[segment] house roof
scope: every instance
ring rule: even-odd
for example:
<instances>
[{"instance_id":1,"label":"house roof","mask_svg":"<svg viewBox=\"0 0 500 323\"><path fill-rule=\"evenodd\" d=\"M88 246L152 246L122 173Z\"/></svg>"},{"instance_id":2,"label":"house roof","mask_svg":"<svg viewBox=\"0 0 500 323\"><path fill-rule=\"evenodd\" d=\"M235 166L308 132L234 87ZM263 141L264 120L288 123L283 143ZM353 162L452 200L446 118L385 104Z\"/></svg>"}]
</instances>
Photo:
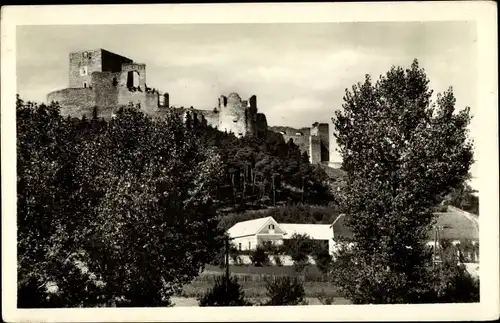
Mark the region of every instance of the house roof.
<instances>
[{"instance_id":1,"label":"house roof","mask_svg":"<svg viewBox=\"0 0 500 323\"><path fill-rule=\"evenodd\" d=\"M293 234L307 234L311 238L315 240L328 240L332 239L333 235L332 234L332 230L328 224L303 224L283 223L279 223L279 227L286 232L286 236L283 237L286 239L290 239Z\"/></svg>"},{"instance_id":2,"label":"house roof","mask_svg":"<svg viewBox=\"0 0 500 323\"><path fill-rule=\"evenodd\" d=\"M276 222L272 217L266 217L257 219L239 222L232 226L228 231L229 237L238 237L256 234L269 220Z\"/></svg>"},{"instance_id":3,"label":"house roof","mask_svg":"<svg viewBox=\"0 0 500 323\"><path fill-rule=\"evenodd\" d=\"M478 216L454 207L449 206L446 212L441 212L437 213L436 226L440 227L440 235L442 239L459 240L463 239L474 240L479 240L479 221ZM428 234L430 238L434 238L434 230Z\"/></svg>"},{"instance_id":4,"label":"house roof","mask_svg":"<svg viewBox=\"0 0 500 323\"><path fill-rule=\"evenodd\" d=\"M441 227L440 235L441 239L460 240L465 239L479 241L479 221L478 216L449 205L446 212L439 212L435 213L436 217L436 226ZM333 224L333 230L336 237L352 238L352 233L345 223L345 216L340 216ZM432 240L436 231L432 230L429 233L428 238Z\"/></svg>"}]
</instances>

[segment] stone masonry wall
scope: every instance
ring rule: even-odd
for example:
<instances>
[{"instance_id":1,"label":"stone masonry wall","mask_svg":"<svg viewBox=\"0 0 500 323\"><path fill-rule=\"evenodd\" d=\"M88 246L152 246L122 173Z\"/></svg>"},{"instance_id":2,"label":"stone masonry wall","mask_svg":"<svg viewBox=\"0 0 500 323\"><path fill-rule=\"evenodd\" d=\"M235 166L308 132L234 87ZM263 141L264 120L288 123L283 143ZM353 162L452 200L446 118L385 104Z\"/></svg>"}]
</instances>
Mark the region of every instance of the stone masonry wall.
<instances>
[{"instance_id":1,"label":"stone masonry wall","mask_svg":"<svg viewBox=\"0 0 500 323\"><path fill-rule=\"evenodd\" d=\"M70 116L75 117L81 117L84 115L88 117L92 117L93 107L96 105L94 92L89 88L68 88L65 89L49 93L47 97L47 102L50 103L53 101L59 103L61 107L61 114Z\"/></svg>"},{"instance_id":2,"label":"stone masonry wall","mask_svg":"<svg viewBox=\"0 0 500 323\"><path fill-rule=\"evenodd\" d=\"M330 142L329 144L330 138L329 127L328 123L320 123L318 126L319 133L321 144L320 151L321 149L321 161L328 162L330 159Z\"/></svg>"},{"instance_id":3,"label":"stone masonry wall","mask_svg":"<svg viewBox=\"0 0 500 323\"><path fill-rule=\"evenodd\" d=\"M140 104L142 110L146 113L151 114L155 114L158 109L159 95L157 92L153 93L146 93L144 89L141 91L131 91L125 87L118 87L118 105L122 105L127 106L131 103L135 105L138 103Z\"/></svg>"},{"instance_id":4,"label":"stone masonry wall","mask_svg":"<svg viewBox=\"0 0 500 323\"><path fill-rule=\"evenodd\" d=\"M99 73L98 72L92 74L93 89L95 93L95 98L96 106L102 109L112 107L117 107L119 102L118 97L118 89L116 84L116 80L120 77L120 73L105 72Z\"/></svg>"},{"instance_id":5,"label":"stone masonry wall","mask_svg":"<svg viewBox=\"0 0 500 323\"><path fill-rule=\"evenodd\" d=\"M310 157L310 147L309 136L299 135L282 135L285 141L286 142L287 142L291 139L292 139L294 143L298 146L301 152L307 152Z\"/></svg>"},{"instance_id":6,"label":"stone masonry wall","mask_svg":"<svg viewBox=\"0 0 500 323\"><path fill-rule=\"evenodd\" d=\"M315 164L321 162L321 141L319 136L315 136L311 135L313 136L309 136L309 155L311 164Z\"/></svg>"},{"instance_id":7,"label":"stone masonry wall","mask_svg":"<svg viewBox=\"0 0 500 323\"><path fill-rule=\"evenodd\" d=\"M91 86L91 76L93 72L102 72L102 59L100 50L94 50L90 51L82 51L78 52L70 53L69 58L69 88L84 88L84 82L86 82L87 86ZM80 67L87 67L86 75L81 75Z\"/></svg>"}]
</instances>

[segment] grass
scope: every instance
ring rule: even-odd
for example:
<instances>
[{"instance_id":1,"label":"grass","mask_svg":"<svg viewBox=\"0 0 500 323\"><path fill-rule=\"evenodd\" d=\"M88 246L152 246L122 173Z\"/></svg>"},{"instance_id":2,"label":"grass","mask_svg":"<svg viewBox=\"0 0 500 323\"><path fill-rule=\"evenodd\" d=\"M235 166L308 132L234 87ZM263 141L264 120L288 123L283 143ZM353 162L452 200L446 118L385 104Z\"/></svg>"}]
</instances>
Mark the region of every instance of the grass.
<instances>
[{"instance_id":1,"label":"grass","mask_svg":"<svg viewBox=\"0 0 500 323\"><path fill-rule=\"evenodd\" d=\"M246 297L253 298L261 298L266 297L266 279L275 276L293 276L297 275L292 266L284 266L280 267L274 266L261 267L249 266L230 266L230 274L238 277L238 280L244 290ZM303 282L306 297L315 298L323 296L330 297L340 297L337 288L324 277L315 266L308 266L304 273L298 275ZM224 269L216 266L208 266L203 273L189 284L185 285L180 296L187 297L198 297L204 294L210 287L214 285L215 278L225 273Z\"/></svg>"},{"instance_id":2,"label":"grass","mask_svg":"<svg viewBox=\"0 0 500 323\"><path fill-rule=\"evenodd\" d=\"M270 275L277 276L281 275L292 276L297 275L293 266L270 266L258 267L251 265L230 265L230 273L238 275ZM323 274L319 271L317 267L313 265L308 265L304 270L307 279L318 281L318 279L323 279ZM214 266L210 265L206 266L203 275L212 274L225 273L225 268L221 268L218 266Z\"/></svg>"},{"instance_id":3,"label":"grass","mask_svg":"<svg viewBox=\"0 0 500 323\"><path fill-rule=\"evenodd\" d=\"M306 295L306 297L315 298L322 296L336 297L340 297L336 287L330 283L314 282L303 282ZM260 281L243 281L239 280L240 284L241 284L246 297L253 298L266 298L266 282L262 280ZM187 297L201 297L209 288L213 286L213 282L194 280L191 284L185 285L180 296Z\"/></svg>"}]
</instances>

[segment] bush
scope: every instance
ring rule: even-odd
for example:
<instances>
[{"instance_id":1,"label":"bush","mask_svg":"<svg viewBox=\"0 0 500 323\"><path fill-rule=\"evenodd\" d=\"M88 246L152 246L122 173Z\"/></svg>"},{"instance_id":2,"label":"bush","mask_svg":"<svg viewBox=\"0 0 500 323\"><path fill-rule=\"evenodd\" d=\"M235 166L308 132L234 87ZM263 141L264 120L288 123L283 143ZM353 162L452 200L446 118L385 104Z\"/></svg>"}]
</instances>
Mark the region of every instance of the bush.
<instances>
[{"instance_id":1,"label":"bush","mask_svg":"<svg viewBox=\"0 0 500 323\"><path fill-rule=\"evenodd\" d=\"M314 259L318 268L323 274L327 274L332 264L332 257L327 250L322 249L314 254Z\"/></svg>"},{"instance_id":2,"label":"bush","mask_svg":"<svg viewBox=\"0 0 500 323\"><path fill-rule=\"evenodd\" d=\"M258 267L269 265L269 260L268 256L263 248L259 246L255 250L254 249L250 255L250 259L255 266Z\"/></svg>"},{"instance_id":3,"label":"bush","mask_svg":"<svg viewBox=\"0 0 500 323\"><path fill-rule=\"evenodd\" d=\"M438 286L435 289L436 296L439 303L454 303L475 302L479 302L480 300L479 279L471 276L467 271L463 265L458 265L451 263L446 263L434 273L435 281L434 286Z\"/></svg>"},{"instance_id":4,"label":"bush","mask_svg":"<svg viewBox=\"0 0 500 323\"><path fill-rule=\"evenodd\" d=\"M302 284L296 277L282 276L278 276L271 279L266 279L266 295L271 299L263 305L271 305L269 306L280 305L306 305L305 298L305 292Z\"/></svg>"},{"instance_id":5,"label":"bush","mask_svg":"<svg viewBox=\"0 0 500 323\"><path fill-rule=\"evenodd\" d=\"M273 258L276 265L276 266L280 267L283 266L283 263L280 256L278 255L274 255Z\"/></svg>"},{"instance_id":6,"label":"bush","mask_svg":"<svg viewBox=\"0 0 500 323\"><path fill-rule=\"evenodd\" d=\"M333 304L334 300L334 297L327 295L323 289L319 294L317 298L318 298L322 305L329 305Z\"/></svg>"},{"instance_id":7,"label":"bush","mask_svg":"<svg viewBox=\"0 0 500 323\"><path fill-rule=\"evenodd\" d=\"M203 296L198 299L199 306L203 307L212 306L251 306L251 303L246 300L243 290L236 277L229 277L229 281L225 275L216 277L214 286L208 290Z\"/></svg>"}]
</instances>

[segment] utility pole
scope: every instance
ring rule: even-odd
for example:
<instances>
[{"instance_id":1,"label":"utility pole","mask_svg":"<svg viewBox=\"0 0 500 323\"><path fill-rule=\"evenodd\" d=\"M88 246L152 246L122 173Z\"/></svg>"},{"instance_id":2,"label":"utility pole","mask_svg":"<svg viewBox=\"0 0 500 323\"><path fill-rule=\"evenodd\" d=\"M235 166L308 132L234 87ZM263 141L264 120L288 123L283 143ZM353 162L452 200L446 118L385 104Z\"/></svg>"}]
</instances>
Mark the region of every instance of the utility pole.
<instances>
[{"instance_id":1,"label":"utility pole","mask_svg":"<svg viewBox=\"0 0 500 323\"><path fill-rule=\"evenodd\" d=\"M226 266L226 293L228 292L229 276L230 278L229 269L229 238L230 237L226 236L225 241L225 246L226 252L225 256Z\"/></svg>"}]
</instances>

